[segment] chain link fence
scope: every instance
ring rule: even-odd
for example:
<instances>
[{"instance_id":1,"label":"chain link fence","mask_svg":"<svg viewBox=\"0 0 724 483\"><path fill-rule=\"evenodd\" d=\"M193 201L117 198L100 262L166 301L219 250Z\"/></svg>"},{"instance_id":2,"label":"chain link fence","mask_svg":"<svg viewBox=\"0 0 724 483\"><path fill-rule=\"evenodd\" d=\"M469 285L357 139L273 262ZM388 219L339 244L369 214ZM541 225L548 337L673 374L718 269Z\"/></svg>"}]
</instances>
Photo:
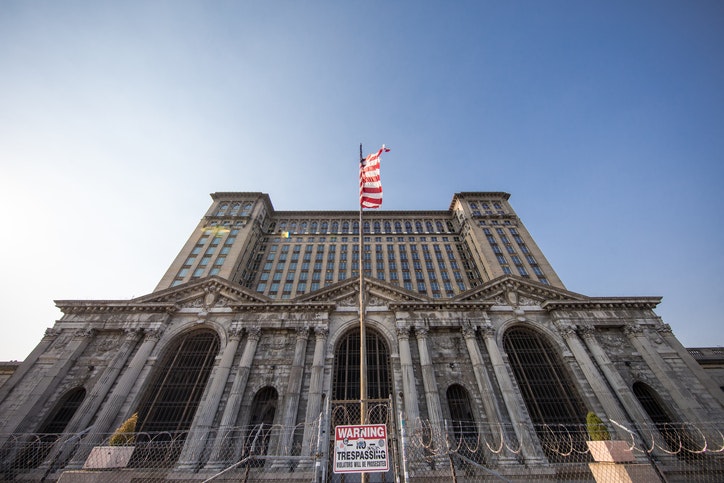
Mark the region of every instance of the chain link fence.
<instances>
[{"instance_id":1,"label":"chain link fence","mask_svg":"<svg viewBox=\"0 0 724 483\"><path fill-rule=\"evenodd\" d=\"M618 454L625 462L600 462L588 446L585 426L558 425L522 426L441 421L417 421L409 425L392 411L392 406L386 401L369 402L366 423L387 425L390 468L388 472L369 473L363 478L359 473L337 474L333 472L334 426L359 423L360 401L334 403L316 421L291 427L261 425L213 431L136 433L131 446L106 446L110 435L72 434L26 434L0 435L4 441L0 449L0 481L49 481L89 483L196 481L285 482L451 482L526 481L612 482L628 481L651 482L724 482L724 426L721 422L626 426L613 422Z\"/></svg>"}]
</instances>

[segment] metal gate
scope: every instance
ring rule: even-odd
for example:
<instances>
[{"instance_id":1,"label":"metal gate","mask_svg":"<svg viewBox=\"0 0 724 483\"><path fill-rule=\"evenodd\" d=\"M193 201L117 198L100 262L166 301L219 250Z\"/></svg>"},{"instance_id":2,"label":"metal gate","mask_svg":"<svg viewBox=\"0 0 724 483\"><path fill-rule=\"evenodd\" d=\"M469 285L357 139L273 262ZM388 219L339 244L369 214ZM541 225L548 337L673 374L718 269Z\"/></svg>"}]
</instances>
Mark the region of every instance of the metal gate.
<instances>
[{"instance_id":1,"label":"metal gate","mask_svg":"<svg viewBox=\"0 0 724 483\"><path fill-rule=\"evenodd\" d=\"M385 472L364 473L367 483L382 482L391 483L397 481L396 477L399 473L398 442L394 406L391 398L386 399L372 399L366 400L365 419L365 424L385 424L387 428L387 443L389 463L389 470ZM359 425L361 420L361 400L348 401L340 400L331 402L326 415L329 430L327 434L329 435L327 448L326 475L322 475L321 481L337 483L346 483L363 482L362 473L354 473L334 474L333 469L335 434L335 427L341 425Z\"/></svg>"}]
</instances>

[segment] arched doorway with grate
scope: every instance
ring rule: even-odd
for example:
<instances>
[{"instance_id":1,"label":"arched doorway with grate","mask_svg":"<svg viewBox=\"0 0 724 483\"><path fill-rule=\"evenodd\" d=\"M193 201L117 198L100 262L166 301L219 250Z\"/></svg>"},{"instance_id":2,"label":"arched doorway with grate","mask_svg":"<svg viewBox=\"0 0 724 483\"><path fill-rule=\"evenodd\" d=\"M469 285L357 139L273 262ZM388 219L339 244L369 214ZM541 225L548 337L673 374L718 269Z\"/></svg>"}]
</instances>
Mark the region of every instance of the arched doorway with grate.
<instances>
[{"instance_id":1,"label":"arched doorway with grate","mask_svg":"<svg viewBox=\"0 0 724 483\"><path fill-rule=\"evenodd\" d=\"M580 430L586 419L587 410L569 373L569 369L564 364L557 349L543 334L529 327L517 326L507 330L503 336L503 345L526 407L547 458L552 462L564 461L566 456L571 450L586 453L586 435Z\"/></svg>"},{"instance_id":2,"label":"arched doorway with grate","mask_svg":"<svg viewBox=\"0 0 724 483\"><path fill-rule=\"evenodd\" d=\"M86 390L82 387L77 387L69 390L61 396L45 420L40 426L37 432L16 457L11 467L19 471L37 468L45 459L56 442L62 435L64 430L79 408L86 396Z\"/></svg>"},{"instance_id":3,"label":"arched doorway with grate","mask_svg":"<svg viewBox=\"0 0 724 483\"><path fill-rule=\"evenodd\" d=\"M137 410L138 414L136 450L131 461L131 466L167 467L174 464L179 455L204 391L219 350L219 337L213 329L204 328L187 332L178 336L169 344L146 389Z\"/></svg>"},{"instance_id":4,"label":"arched doorway with grate","mask_svg":"<svg viewBox=\"0 0 724 483\"><path fill-rule=\"evenodd\" d=\"M390 365L390 354L386 340L376 329L365 327L367 396L365 424L386 424L388 435L389 460L390 470L386 472L367 473L367 482L394 482L394 448L389 448L390 435L394 430L394 413L390 397L393 393L392 376ZM330 426L330 455L334 454L334 443L335 427L339 425L360 425L360 352L361 332L358 327L345 333L336 344L332 378ZM328 481L349 483L361 481L360 473L334 474L332 470L333 456L330 456Z\"/></svg>"}]
</instances>

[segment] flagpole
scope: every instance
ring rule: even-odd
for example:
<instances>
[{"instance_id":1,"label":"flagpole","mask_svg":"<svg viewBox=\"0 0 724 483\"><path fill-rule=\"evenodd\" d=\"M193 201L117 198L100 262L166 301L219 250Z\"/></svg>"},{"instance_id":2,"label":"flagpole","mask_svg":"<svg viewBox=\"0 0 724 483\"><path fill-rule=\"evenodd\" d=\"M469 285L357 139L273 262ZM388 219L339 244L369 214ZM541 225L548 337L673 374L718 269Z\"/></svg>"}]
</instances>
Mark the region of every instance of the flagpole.
<instances>
[{"instance_id":1,"label":"flagpole","mask_svg":"<svg viewBox=\"0 0 724 483\"><path fill-rule=\"evenodd\" d=\"M363 238L362 203L360 198L359 223L359 303L360 327L360 424L366 424L367 388L367 372L366 349L365 312L364 294L363 247ZM362 147L360 142L360 164L364 162Z\"/></svg>"}]
</instances>

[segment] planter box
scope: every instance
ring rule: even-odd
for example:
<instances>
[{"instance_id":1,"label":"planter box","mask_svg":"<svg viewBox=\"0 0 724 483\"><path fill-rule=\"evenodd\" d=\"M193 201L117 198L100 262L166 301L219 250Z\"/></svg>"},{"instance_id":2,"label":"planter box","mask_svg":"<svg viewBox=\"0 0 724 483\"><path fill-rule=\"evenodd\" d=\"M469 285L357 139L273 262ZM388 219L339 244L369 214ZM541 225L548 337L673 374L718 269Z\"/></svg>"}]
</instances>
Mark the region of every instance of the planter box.
<instances>
[{"instance_id":1,"label":"planter box","mask_svg":"<svg viewBox=\"0 0 724 483\"><path fill-rule=\"evenodd\" d=\"M94 469L117 468L126 467L135 448L134 446L97 446L92 449L82 469Z\"/></svg>"},{"instance_id":2,"label":"planter box","mask_svg":"<svg viewBox=\"0 0 724 483\"><path fill-rule=\"evenodd\" d=\"M607 440L605 441L587 441L587 444L594 460L598 462L613 462L617 463L626 462L631 462L635 460L631 447L627 441L613 440Z\"/></svg>"},{"instance_id":3,"label":"planter box","mask_svg":"<svg viewBox=\"0 0 724 483\"><path fill-rule=\"evenodd\" d=\"M593 475L596 482L607 483L645 483L660 482L661 480L650 464L633 464L627 463L623 464L607 463L589 463L589 467Z\"/></svg>"}]
</instances>

